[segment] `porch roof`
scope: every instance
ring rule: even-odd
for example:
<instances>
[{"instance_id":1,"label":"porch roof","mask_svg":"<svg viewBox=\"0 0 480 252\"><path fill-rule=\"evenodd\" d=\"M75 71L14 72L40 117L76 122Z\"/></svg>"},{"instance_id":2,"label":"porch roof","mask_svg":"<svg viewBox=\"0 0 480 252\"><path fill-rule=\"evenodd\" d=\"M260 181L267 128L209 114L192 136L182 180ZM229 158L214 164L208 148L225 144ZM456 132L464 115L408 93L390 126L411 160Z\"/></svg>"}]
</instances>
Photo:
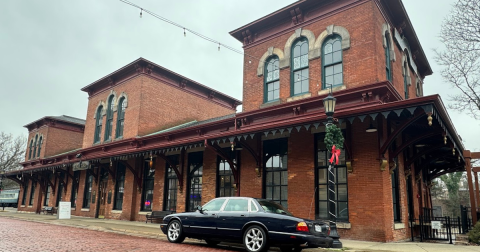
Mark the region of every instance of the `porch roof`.
<instances>
[{"instance_id":1,"label":"porch roof","mask_svg":"<svg viewBox=\"0 0 480 252\"><path fill-rule=\"evenodd\" d=\"M83 149L62 155L33 161L22 162L25 169L9 172L10 175L39 170L65 168L76 162L88 160L94 163L106 158L118 159L135 156L147 156L151 154L163 153L223 142L239 142L263 134L274 134L278 132L309 129L311 127L318 127L326 121L322 100L327 95L321 95L297 101L248 112L242 113L190 124L170 130L142 137L126 139ZM439 132L440 136L434 140L424 138L409 143L409 147L421 144L425 146L438 145L438 139L442 140L442 134L448 137L448 146L435 146L435 151L424 154L414 160L417 164L424 161L434 154L437 158L429 163L422 163L425 167L434 169L435 174L426 174L431 177L443 172L461 169L464 164L463 153L464 147L453 125L439 96L435 95L417 98L402 100L390 82L382 82L356 88L352 88L334 92L337 102L335 116L340 123L345 122L353 125L358 120L362 121L367 117L377 120L389 119L401 123L416 118L402 130L412 135L410 140L415 140L419 133ZM455 156L461 160L453 165L452 158L438 163L447 150L451 153L452 149L456 150ZM390 146L384 145L378 148L383 149L384 153L379 153L379 160L391 155ZM427 125L429 115L432 119L432 126Z\"/></svg>"}]
</instances>

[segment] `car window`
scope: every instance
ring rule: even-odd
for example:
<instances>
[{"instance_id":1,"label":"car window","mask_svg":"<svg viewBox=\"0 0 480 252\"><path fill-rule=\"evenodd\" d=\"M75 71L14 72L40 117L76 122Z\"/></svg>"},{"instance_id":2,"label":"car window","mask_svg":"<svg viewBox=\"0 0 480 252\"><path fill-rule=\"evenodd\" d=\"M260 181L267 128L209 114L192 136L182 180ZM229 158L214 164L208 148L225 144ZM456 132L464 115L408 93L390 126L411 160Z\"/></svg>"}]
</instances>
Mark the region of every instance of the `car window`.
<instances>
[{"instance_id":1,"label":"car window","mask_svg":"<svg viewBox=\"0 0 480 252\"><path fill-rule=\"evenodd\" d=\"M203 206L202 209L204 211L219 211L224 203L226 199L214 199Z\"/></svg>"},{"instance_id":2,"label":"car window","mask_svg":"<svg viewBox=\"0 0 480 252\"><path fill-rule=\"evenodd\" d=\"M248 211L248 200L246 199L229 199L224 209L224 211Z\"/></svg>"},{"instance_id":3,"label":"car window","mask_svg":"<svg viewBox=\"0 0 480 252\"><path fill-rule=\"evenodd\" d=\"M281 205L274 202L269 201L265 200L258 200L258 202L266 212L280 214L289 215L293 215Z\"/></svg>"},{"instance_id":4,"label":"car window","mask_svg":"<svg viewBox=\"0 0 480 252\"><path fill-rule=\"evenodd\" d=\"M250 201L250 211L253 212L258 212L258 209L256 205L253 201Z\"/></svg>"}]
</instances>

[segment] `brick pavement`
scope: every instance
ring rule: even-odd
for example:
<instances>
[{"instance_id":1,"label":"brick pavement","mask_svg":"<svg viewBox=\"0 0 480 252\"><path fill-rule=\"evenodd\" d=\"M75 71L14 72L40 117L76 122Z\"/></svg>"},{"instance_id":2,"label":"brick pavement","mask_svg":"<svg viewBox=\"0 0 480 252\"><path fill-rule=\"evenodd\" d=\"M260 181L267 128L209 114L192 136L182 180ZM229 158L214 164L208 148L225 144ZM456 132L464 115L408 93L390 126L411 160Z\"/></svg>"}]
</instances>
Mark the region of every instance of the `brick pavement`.
<instances>
[{"instance_id":1,"label":"brick pavement","mask_svg":"<svg viewBox=\"0 0 480 252\"><path fill-rule=\"evenodd\" d=\"M154 251L171 252L184 251L207 252L234 251L243 251L243 249L223 246L216 248L212 248L200 242L191 241L187 241L181 244L173 244L161 239L153 239L110 233L95 231L63 226L9 219L5 218L0 218L0 252L25 251L67 251L71 252L76 251Z\"/></svg>"}]
</instances>

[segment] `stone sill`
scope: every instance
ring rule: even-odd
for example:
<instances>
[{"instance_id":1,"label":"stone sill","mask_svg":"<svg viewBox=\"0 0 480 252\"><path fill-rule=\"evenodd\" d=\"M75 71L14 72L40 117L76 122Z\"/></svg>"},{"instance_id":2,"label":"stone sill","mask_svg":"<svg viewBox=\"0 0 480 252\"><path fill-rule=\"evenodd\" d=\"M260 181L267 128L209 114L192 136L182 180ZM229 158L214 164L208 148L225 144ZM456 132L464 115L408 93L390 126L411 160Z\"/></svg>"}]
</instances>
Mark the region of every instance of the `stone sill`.
<instances>
[{"instance_id":1,"label":"stone sill","mask_svg":"<svg viewBox=\"0 0 480 252\"><path fill-rule=\"evenodd\" d=\"M31 205L27 206L27 208L33 208L33 206L29 206Z\"/></svg>"},{"instance_id":2,"label":"stone sill","mask_svg":"<svg viewBox=\"0 0 480 252\"><path fill-rule=\"evenodd\" d=\"M141 211L137 213L140 215L145 215L150 214L153 212L149 211Z\"/></svg>"},{"instance_id":3,"label":"stone sill","mask_svg":"<svg viewBox=\"0 0 480 252\"><path fill-rule=\"evenodd\" d=\"M351 229L351 223L337 223L337 229Z\"/></svg>"},{"instance_id":4,"label":"stone sill","mask_svg":"<svg viewBox=\"0 0 480 252\"><path fill-rule=\"evenodd\" d=\"M328 88L318 91L318 95L321 96L321 95L325 95L329 94L330 90L330 88ZM332 92L343 90L347 89L346 88L346 86L344 85L340 86L337 86L332 88Z\"/></svg>"},{"instance_id":5,"label":"stone sill","mask_svg":"<svg viewBox=\"0 0 480 252\"><path fill-rule=\"evenodd\" d=\"M267 102L263 104L260 105L260 109L263 108L277 105L281 104L281 100L277 100L275 101Z\"/></svg>"},{"instance_id":6,"label":"stone sill","mask_svg":"<svg viewBox=\"0 0 480 252\"><path fill-rule=\"evenodd\" d=\"M405 229L405 224L403 223L394 223L394 228L395 230L400 229Z\"/></svg>"},{"instance_id":7,"label":"stone sill","mask_svg":"<svg viewBox=\"0 0 480 252\"><path fill-rule=\"evenodd\" d=\"M83 208L82 207L81 212L88 212L91 210L88 208Z\"/></svg>"},{"instance_id":8,"label":"stone sill","mask_svg":"<svg viewBox=\"0 0 480 252\"><path fill-rule=\"evenodd\" d=\"M25 208L23 207L27 207L24 205L20 205L20 207Z\"/></svg>"},{"instance_id":9,"label":"stone sill","mask_svg":"<svg viewBox=\"0 0 480 252\"><path fill-rule=\"evenodd\" d=\"M298 95L287 98L287 102L290 102L302 99L308 98L312 96L312 94L310 93L306 93L304 94Z\"/></svg>"},{"instance_id":10,"label":"stone sill","mask_svg":"<svg viewBox=\"0 0 480 252\"><path fill-rule=\"evenodd\" d=\"M71 208L71 211L76 211L76 208Z\"/></svg>"},{"instance_id":11,"label":"stone sill","mask_svg":"<svg viewBox=\"0 0 480 252\"><path fill-rule=\"evenodd\" d=\"M111 210L111 214L121 214L122 212L122 210Z\"/></svg>"}]
</instances>

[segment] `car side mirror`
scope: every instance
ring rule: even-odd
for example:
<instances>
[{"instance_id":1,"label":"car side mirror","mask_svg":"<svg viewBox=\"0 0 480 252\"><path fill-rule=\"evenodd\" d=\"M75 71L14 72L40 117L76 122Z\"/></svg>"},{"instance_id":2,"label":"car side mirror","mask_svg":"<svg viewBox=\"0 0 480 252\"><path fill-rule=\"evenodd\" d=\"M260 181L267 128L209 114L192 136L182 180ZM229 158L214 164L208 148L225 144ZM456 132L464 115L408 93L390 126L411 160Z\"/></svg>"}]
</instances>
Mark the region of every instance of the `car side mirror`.
<instances>
[{"instance_id":1,"label":"car side mirror","mask_svg":"<svg viewBox=\"0 0 480 252\"><path fill-rule=\"evenodd\" d=\"M204 213L203 212L202 206L198 205L196 207L196 211L197 209L200 213Z\"/></svg>"}]
</instances>

